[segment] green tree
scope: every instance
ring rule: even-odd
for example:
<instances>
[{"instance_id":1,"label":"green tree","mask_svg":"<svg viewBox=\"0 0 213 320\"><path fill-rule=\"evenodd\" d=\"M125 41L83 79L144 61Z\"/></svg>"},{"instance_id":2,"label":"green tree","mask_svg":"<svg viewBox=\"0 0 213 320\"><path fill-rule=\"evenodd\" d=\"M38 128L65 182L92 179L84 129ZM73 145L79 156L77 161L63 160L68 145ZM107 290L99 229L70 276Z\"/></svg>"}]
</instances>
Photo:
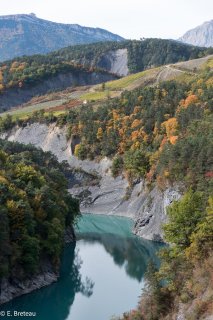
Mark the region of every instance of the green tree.
<instances>
[{"instance_id":1,"label":"green tree","mask_svg":"<svg viewBox=\"0 0 213 320\"><path fill-rule=\"evenodd\" d=\"M198 192L194 192L190 189L183 197L180 201L174 201L172 205L167 209L167 213L169 218L169 221L163 228L165 235L166 240L171 243L176 244L178 247L185 248L189 246L191 242L191 236L198 224L204 216L204 209L203 211L204 202L203 195Z\"/></svg>"},{"instance_id":2,"label":"green tree","mask_svg":"<svg viewBox=\"0 0 213 320\"><path fill-rule=\"evenodd\" d=\"M113 177L115 177L122 171L123 167L123 158L121 156L117 156L113 158L112 166L111 169Z\"/></svg>"},{"instance_id":3,"label":"green tree","mask_svg":"<svg viewBox=\"0 0 213 320\"><path fill-rule=\"evenodd\" d=\"M126 152L124 156L124 168L132 175L136 177L143 177L148 170L149 168L149 158L145 151L139 150L130 150Z\"/></svg>"}]
</instances>

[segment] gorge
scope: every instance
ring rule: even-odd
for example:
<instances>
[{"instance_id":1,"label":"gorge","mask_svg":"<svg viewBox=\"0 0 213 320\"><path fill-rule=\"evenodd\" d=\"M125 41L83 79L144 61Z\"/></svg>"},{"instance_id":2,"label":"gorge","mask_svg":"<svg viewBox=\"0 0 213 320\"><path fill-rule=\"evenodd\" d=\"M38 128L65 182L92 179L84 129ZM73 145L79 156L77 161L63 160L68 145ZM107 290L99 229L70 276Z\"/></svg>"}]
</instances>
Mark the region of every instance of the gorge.
<instances>
[{"instance_id":1,"label":"gorge","mask_svg":"<svg viewBox=\"0 0 213 320\"><path fill-rule=\"evenodd\" d=\"M24 310L36 313L36 319L41 320L46 319L59 320L72 319L85 320L86 317L96 320L108 320L114 315L118 316L128 310L136 307L137 301L144 283L144 274L150 259L159 265L159 261L155 254L163 245L152 242L140 239L132 234L131 229L133 225L132 221L126 218L86 214L80 219L76 228L77 240L76 246L73 244L66 246L62 259L62 263L60 277L56 283L50 286L21 297L17 298L10 302L1 306L1 310L5 311L10 310L12 315L14 311L20 312Z\"/></svg>"},{"instance_id":2,"label":"gorge","mask_svg":"<svg viewBox=\"0 0 213 320\"><path fill-rule=\"evenodd\" d=\"M88 213L108 214L128 217L133 219L135 222L134 232L145 239L161 241L163 240L161 225L166 221L166 207L174 201L179 199L181 195L178 185L168 188L162 192L156 186L152 190L148 190L143 181L136 181L134 187L130 191L128 181L122 174L114 179L110 170L112 163L110 159L105 158L99 162L86 160L82 161L76 158L72 153L71 147L72 141L66 139L66 127L60 128L54 124L49 125L43 124L35 123L22 128L13 128L11 131L1 135L1 137L8 140L26 144L31 144L45 151L50 151L57 157L60 162L67 161L73 170L74 180L75 181L69 189L70 193L81 200L81 212Z\"/></svg>"},{"instance_id":3,"label":"gorge","mask_svg":"<svg viewBox=\"0 0 213 320\"><path fill-rule=\"evenodd\" d=\"M117 61L116 72L121 71L129 72L143 70L120 79L89 86L67 88L61 92L44 92L44 96L34 97L22 108L14 108L0 115L0 160L2 167L0 173L1 200L0 204L2 240L5 236L5 229L9 235L8 220L12 226L12 243L16 254L14 260L6 246L2 246L4 274L9 269L7 261L18 261L18 268L13 266L10 281L14 281L16 272L26 266L34 267L39 252L51 254L56 270L54 281L58 279L57 283L29 295L30 304L25 296L12 300L7 307L13 310L22 310L24 305L33 305L39 310L42 301L49 301L41 317L46 318L50 308L54 309L50 316L58 319L85 318L83 305L90 312L94 308L90 302L104 307L98 308L97 315L102 318L125 313L121 319L136 320L153 319L157 320L186 319L192 312L194 319L207 319L211 311L211 290L212 206L212 141L212 55L174 64L159 65L160 53L155 48L159 45L164 51L163 64L182 60L181 47L174 43L148 39L144 41L130 43L130 52L116 45L113 56L111 50L112 43L107 46L110 59ZM97 45L96 58L89 56L89 62L81 54L81 46L73 50L65 49L60 51L62 63L58 64L55 55L39 56L35 62L29 57L0 66L4 81L5 73L9 75L1 91L1 98L8 100L7 92L27 90L29 79L32 83L29 90L35 90L37 81L44 85L52 62L56 63L51 70L51 78L55 73L60 78L65 65L67 74L72 70L80 71L79 67L70 65L71 57L76 56L82 64L101 62L105 45ZM65 251L64 263L67 271L59 276L60 257L65 227L70 224L68 207L75 198L79 200L82 217L76 245L72 244ZM162 265L159 271L152 268L146 281L148 288L137 308L129 312L135 306L143 284L143 275L149 258L157 262L155 253L163 241L172 243L161 252ZM123 289L122 298L129 300L120 304L120 299L112 299L111 304L116 301L114 311L106 307L108 298L101 290L110 283L119 288L122 283L134 289L126 295L128 289ZM13 217L17 218L25 241L21 253L16 249L17 225ZM137 58L146 46L156 52L155 59L143 61ZM32 209L36 224L27 224L26 230L22 229L22 217L33 218ZM191 51L194 58L205 55L205 51L190 47L184 52ZM180 49L180 55L173 57L165 49L171 45ZM24 77L24 88L17 89L17 82ZM110 290L117 298L122 295L112 286ZM96 45L89 45L84 53L91 53ZM2 292L7 292L7 285L1 280ZM95 293L94 288L100 289L101 302ZM103 272L110 281L102 284ZM129 279L140 280L135 287ZM11 107L16 107L16 98L11 100ZM25 293L22 285L19 281L16 286ZM18 296L17 292L2 302ZM50 181L50 187L45 186L45 180ZM110 69L113 64L104 62ZM125 69L119 68L119 60ZM66 175L67 183L60 174ZM143 57L152 55L149 51ZM82 270L82 279L78 276ZM42 69L37 69L44 62ZM32 75L25 75L33 70ZM71 222L76 220L73 215ZM29 237L25 238L26 231ZM111 275L109 279L108 268Z\"/></svg>"}]
</instances>

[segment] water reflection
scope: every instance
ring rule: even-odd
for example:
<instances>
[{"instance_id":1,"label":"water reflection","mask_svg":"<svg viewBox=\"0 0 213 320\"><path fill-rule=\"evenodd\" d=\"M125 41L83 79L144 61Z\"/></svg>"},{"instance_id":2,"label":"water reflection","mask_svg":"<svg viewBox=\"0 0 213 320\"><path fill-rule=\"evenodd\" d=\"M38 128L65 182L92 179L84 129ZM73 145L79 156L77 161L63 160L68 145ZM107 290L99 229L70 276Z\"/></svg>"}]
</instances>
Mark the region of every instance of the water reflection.
<instances>
[{"instance_id":1,"label":"water reflection","mask_svg":"<svg viewBox=\"0 0 213 320\"><path fill-rule=\"evenodd\" d=\"M162 247L162 244L155 243L130 236L131 237L118 236L114 234L107 234L93 233L88 233L78 234L78 240L82 239L89 243L99 243L103 245L105 249L112 257L115 264L121 267L125 265L125 270L128 276L136 279L141 282L147 267L148 262L151 260L157 264L159 264L159 261L156 256L156 251Z\"/></svg>"},{"instance_id":2,"label":"water reflection","mask_svg":"<svg viewBox=\"0 0 213 320\"><path fill-rule=\"evenodd\" d=\"M138 297L141 291L142 281L148 263L151 258L155 263L159 263L155 253L162 245L153 242L140 239L131 234L131 227L128 221L122 220L118 218L98 217L86 217L86 218L79 233L77 245L70 245L65 248L63 256L59 281L50 286L31 293L13 300L13 301L2 306L1 310L33 311L37 313L36 320L66 320L64 319L79 320L91 319L94 320L102 320L109 319L113 313L119 314L136 306Z\"/></svg>"},{"instance_id":3,"label":"water reflection","mask_svg":"<svg viewBox=\"0 0 213 320\"><path fill-rule=\"evenodd\" d=\"M70 245L65 248L62 260L62 263L59 281L47 287L15 299L8 303L1 306L1 310L33 311L37 313L36 319L43 320L59 320L66 319L69 313L70 306L73 304L76 293L80 293L85 296L88 297L92 296L94 284L92 280L88 278L83 279L80 272L82 263L78 250L75 250L75 245Z\"/></svg>"}]
</instances>

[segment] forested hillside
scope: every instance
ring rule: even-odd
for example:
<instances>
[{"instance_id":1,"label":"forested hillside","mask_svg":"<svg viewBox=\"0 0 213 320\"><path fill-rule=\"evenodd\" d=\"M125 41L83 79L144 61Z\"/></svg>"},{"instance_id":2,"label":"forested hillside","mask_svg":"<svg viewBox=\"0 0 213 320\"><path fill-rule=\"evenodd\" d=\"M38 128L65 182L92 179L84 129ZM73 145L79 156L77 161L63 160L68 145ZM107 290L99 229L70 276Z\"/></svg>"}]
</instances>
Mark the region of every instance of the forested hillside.
<instances>
[{"instance_id":1,"label":"forested hillside","mask_svg":"<svg viewBox=\"0 0 213 320\"><path fill-rule=\"evenodd\" d=\"M81 117L80 130L76 125L75 132L81 132L82 140L81 144L76 147L76 155L80 157L92 157L96 154L113 156L113 162L112 171L115 176L123 170L133 184L136 178L145 178L149 189L156 183L163 191L168 185L177 184L181 186L183 196L179 201L175 201L167 210L169 221L164 227L165 240L172 245L161 252L161 267L159 271L151 263L147 275L147 282L137 309L123 315L122 320L168 320L175 319L179 316L185 319L207 319L213 313L212 294L212 262L213 228L213 118L212 108L213 96L213 75L211 71L207 70L190 82L179 82L175 81L162 83L156 88L139 89L132 92L124 93L122 97L107 108L101 107L100 112L100 122L95 113L89 115L89 120L85 121ZM89 131L88 122L90 123L90 135L84 136L85 128ZM96 141L95 145L91 143L92 139Z\"/></svg>"},{"instance_id":2,"label":"forested hillside","mask_svg":"<svg viewBox=\"0 0 213 320\"><path fill-rule=\"evenodd\" d=\"M131 73L142 71L146 69L170 63L174 63L180 61L185 61L197 58L207 54L207 52L211 52L211 49L201 48L181 43L176 41L170 40L150 38L139 41L136 40L132 41L124 41L120 43L111 42L83 45L68 47L52 53L49 56L64 60L63 59L76 61L87 66L103 66L102 57L111 50L126 48L128 52L128 66Z\"/></svg>"},{"instance_id":3,"label":"forested hillside","mask_svg":"<svg viewBox=\"0 0 213 320\"><path fill-rule=\"evenodd\" d=\"M119 43L115 42L109 42L85 45L81 45L70 47L45 55L36 55L28 57L23 57L1 63L0 66L0 92L13 87L25 88L25 86L32 86L43 81L45 79L50 78L59 74L70 73L77 73L83 70L89 72L99 69L103 69L108 70L106 65L104 65L104 58L108 52L123 48L127 49L129 71L133 73L164 64L173 63L180 61L184 61L204 56L211 53L211 49L195 47L170 40L154 39L148 39L141 41L127 41Z\"/></svg>"},{"instance_id":4,"label":"forested hillside","mask_svg":"<svg viewBox=\"0 0 213 320\"><path fill-rule=\"evenodd\" d=\"M145 177L151 183L157 178L159 184L163 187L168 179L170 182L184 180L187 185L197 185L201 191L211 183L210 175L212 150L211 130L212 126L212 71L208 66L203 72L188 79L181 78L176 81L163 82L154 87L145 87L123 92L120 98L108 99L98 106L91 104L70 110L56 117L41 110L34 113L26 119L16 121L20 126L30 122L56 122L60 126L66 125L68 129L67 136L75 135L80 137L80 144L76 146L75 153L80 159L92 159L105 156L113 158L113 171L115 176L118 171L124 170L128 173L130 181L136 177ZM9 130L16 123L9 117L1 118L0 127L1 131Z\"/></svg>"},{"instance_id":5,"label":"forested hillside","mask_svg":"<svg viewBox=\"0 0 213 320\"><path fill-rule=\"evenodd\" d=\"M175 80L157 83L151 86L145 86L129 91L123 91L119 97L106 99L101 101L92 101L84 105L66 111L62 114L54 115L50 112L37 111L22 119L16 120L9 115L0 119L0 131L4 132L15 125L24 126L31 123L37 122L50 124L54 122L60 127L66 128L67 140L74 136L79 143L74 146L74 154L81 160L88 159L97 161L106 156L113 160L111 169L113 176L123 175L129 180L129 190L142 179L146 189L151 190L156 186L163 191L169 186L178 185L183 196L179 201L175 201L168 209L168 223L164 226L165 240L172 245L161 253L162 266L158 272L152 264L147 275L147 286L137 309L132 312L125 314L123 319L130 320L171 320L173 316L181 313L194 319L205 319L213 311L212 298L212 263L213 227L212 210L213 200L212 196L213 184L213 111L212 107L213 99L213 80L212 61L211 57L199 71L179 74ZM23 153L12 155L7 147L1 157L4 188L13 178L15 185L11 192L22 187L28 198L32 210L37 210L36 198L30 186L37 189L42 188L42 183L43 170L38 176L32 171L38 168L25 157ZM45 249L51 255L48 248L48 226L44 234L38 235L42 238L40 250ZM66 193L58 180L56 189L61 191L60 198L55 198L59 203ZM4 200L3 205L4 210L11 210L12 203ZM52 175L47 161L44 162L48 170L47 177L51 174L51 180L59 175ZM38 251L36 243L32 241L32 253ZM22 166L23 160L19 163L19 156L24 158L24 170ZM10 169L8 175L5 174L8 164ZM10 164L15 157L17 164ZM36 237L27 230L29 237ZM36 265L34 261L27 266ZM44 198L49 201L51 195ZM9 259L4 251L4 258ZM57 245L55 251L59 253ZM10 193L10 188L5 190Z\"/></svg>"},{"instance_id":6,"label":"forested hillside","mask_svg":"<svg viewBox=\"0 0 213 320\"><path fill-rule=\"evenodd\" d=\"M56 121L59 126L68 125L68 136L75 135L79 136L81 143L76 146L75 153L80 159L92 159L105 156L113 158L113 171L114 175L123 170L128 173L130 181L136 177L145 177L151 183L157 178L159 184L162 188L167 182L184 181L187 186L198 186L200 190L206 190L212 182L211 177L212 141L211 137L212 121L212 71L207 70L190 81L170 81L161 83L156 87L146 87L123 93L120 98L110 99L104 102L97 108L93 108L93 105L80 107L60 115L56 118L42 112L37 112L27 119L18 122L22 123L39 121L49 122ZM11 119L7 118L1 120L2 132L14 124Z\"/></svg>"},{"instance_id":7,"label":"forested hillside","mask_svg":"<svg viewBox=\"0 0 213 320\"><path fill-rule=\"evenodd\" d=\"M145 179L148 190L157 185L162 191L169 185L178 184L184 196L179 201L175 201L168 210L169 222L164 226L165 238L172 245L161 253L162 265L159 273L152 265L147 275L147 287L137 310L125 315L123 319L151 320L171 320L174 314L178 314L180 303L182 307L182 313L190 315L191 319L205 319L212 311L212 262L211 257L213 241L212 197L213 183L213 114L212 110L213 94L213 74L210 61L202 71L192 77L183 77L173 81L163 82L154 87L146 87L123 93L120 98L110 99L97 106L89 105L69 111L57 117L53 117L43 112L37 112L27 119L17 121L21 125L32 122L57 122L58 126L67 126L67 139L72 135L79 138L80 143L75 146L75 155L80 159L99 159L105 156L112 158L112 173L115 177L119 174L124 174L128 179L130 188L140 179ZM4 131L15 125L11 118L1 119L1 130Z\"/></svg>"},{"instance_id":8,"label":"forested hillside","mask_svg":"<svg viewBox=\"0 0 213 320\"><path fill-rule=\"evenodd\" d=\"M63 164L59 164L56 159L52 154L39 150L32 146L26 146L16 143L0 140L0 240L0 282L3 278L23 280L27 277L40 272L44 264L48 262L56 273L60 264L60 257L63 247L65 230L73 225L79 213L78 201L72 198L67 189L67 182L64 175L65 168Z\"/></svg>"},{"instance_id":9,"label":"forested hillside","mask_svg":"<svg viewBox=\"0 0 213 320\"><path fill-rule=\"evenodd\" d=\"M23 89L32 87L42 83L43 81L47 80L51 81L53 77L56 77L57 75L70 74L74 75L76 79L83 74L86 79L87 74L88 75L95 71L95 72L100 74L104 74L104 71L96 68L89 69L80 65L74 64L70 62L63 61L61 62L56 59L51 59L47 56L40 56L36 55L38 56L27 57L20 60L11 61L4 63L0 65L0 93L6 89L15 88ZM79 85L77 79L75 85Z\"/></svg>"}]
</instances>

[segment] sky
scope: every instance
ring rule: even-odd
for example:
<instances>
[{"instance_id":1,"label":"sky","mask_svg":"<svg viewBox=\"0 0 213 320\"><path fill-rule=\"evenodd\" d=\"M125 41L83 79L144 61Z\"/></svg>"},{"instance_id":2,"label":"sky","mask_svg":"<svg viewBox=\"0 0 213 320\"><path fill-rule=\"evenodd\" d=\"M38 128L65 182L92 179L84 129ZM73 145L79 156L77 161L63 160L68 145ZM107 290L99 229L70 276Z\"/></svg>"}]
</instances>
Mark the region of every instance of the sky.
<instances>
[{"instance_id":1,"label":"sky","mask_svg":"<svg viewBox=\"0 0 213 320\"><path fill-rule=\"evenodd\" d=\"M0 15L16 14L21 13L35 13L37 17L52 21L64 23L76 23L83 26L98 27L105 29L129 39L136 39L152 37L176 39L181 36L187 31L201 24L206 21L213 19L213 0L75 0L77 1L69 0L0 0Z\"/></svg>"}]
</instances>

